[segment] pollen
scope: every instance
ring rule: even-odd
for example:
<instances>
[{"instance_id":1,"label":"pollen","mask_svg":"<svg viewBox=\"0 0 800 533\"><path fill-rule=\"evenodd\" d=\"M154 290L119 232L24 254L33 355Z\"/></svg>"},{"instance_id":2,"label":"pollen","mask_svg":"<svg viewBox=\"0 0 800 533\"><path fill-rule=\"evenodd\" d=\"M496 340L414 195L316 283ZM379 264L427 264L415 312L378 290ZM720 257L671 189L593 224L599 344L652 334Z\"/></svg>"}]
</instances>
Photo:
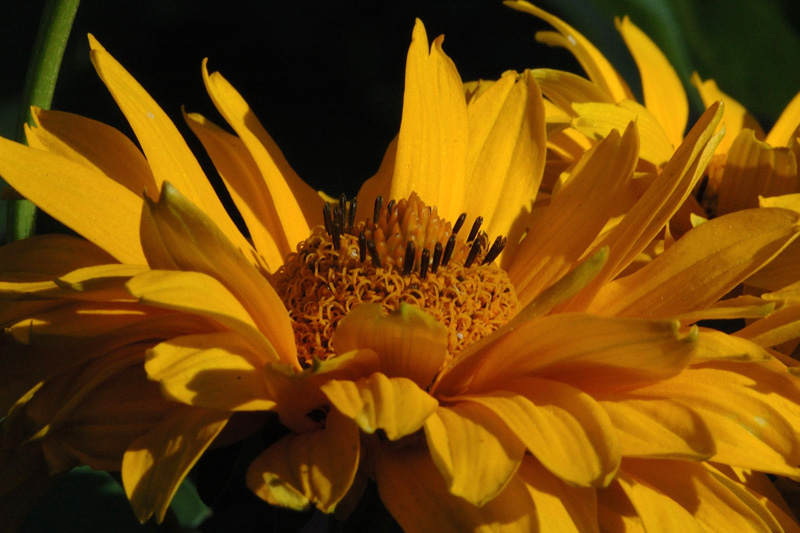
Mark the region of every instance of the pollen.
<instances>
[{"instance_id":1,"label":"pollen","mask_svg":"<svg viewBox=\"0 0 800 533\"><path fill-rule=\"evenodd\" d=\"M339 321L354 307L362 303L378 303L389 313L404 303L420 306L448 328L448 354L455 355L466 346L489 334L508 321L517 311L519 304L515 291L506 273L494 263L505 245L505 238L499 237L490 244L489 238L481 229L483 219L477 216L469 231L461 231L468 215L462 214L454 224L439 218L436 207L428 206L413 192L408 198L384 205L382 197L376 198L372 218L355 222L356 201L341 197L337 205L328 202L323 209L324 226L315 227L308 239L298 244L296 253L289 254L283 266L272 276L272 282L288 311L293 324L299 357L307 362L315 358L326 359L334 355L330 342Z\"/></svg>"}]
</instances>

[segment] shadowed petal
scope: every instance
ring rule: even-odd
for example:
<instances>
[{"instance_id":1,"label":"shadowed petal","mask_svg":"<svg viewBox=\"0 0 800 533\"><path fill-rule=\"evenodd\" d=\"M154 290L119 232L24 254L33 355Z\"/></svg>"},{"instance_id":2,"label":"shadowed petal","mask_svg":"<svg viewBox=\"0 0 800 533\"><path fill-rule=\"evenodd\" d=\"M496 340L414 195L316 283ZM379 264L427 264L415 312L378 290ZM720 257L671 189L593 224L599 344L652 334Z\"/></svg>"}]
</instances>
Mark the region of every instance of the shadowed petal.
<instances>
[{"instance_id":1,"label":"shadowed petal","mask_svg":"<svg viewBox=\"0 0 800 533\"><path fill-rule=\"evenodd\" d=\"M724 112L721 123L725 128L726 134L719 144L717 152L724 154L728 152L734 140L744 128L754 130L757 139L764 139L764 132L754 117L740 103L721 91L714 80L702 81L698 74L694 73L690 80L699 92L704 105L708 108L718 101L724 102Z\"/></svg>"}]
</instances>

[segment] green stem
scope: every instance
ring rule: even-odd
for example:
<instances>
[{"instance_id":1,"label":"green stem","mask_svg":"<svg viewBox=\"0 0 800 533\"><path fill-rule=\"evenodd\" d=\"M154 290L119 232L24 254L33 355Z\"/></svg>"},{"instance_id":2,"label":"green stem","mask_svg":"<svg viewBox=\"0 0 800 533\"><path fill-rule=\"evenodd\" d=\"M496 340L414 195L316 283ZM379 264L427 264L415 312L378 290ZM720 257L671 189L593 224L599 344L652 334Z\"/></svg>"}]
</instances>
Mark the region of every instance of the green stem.
<instances>
[{"instance_id":1,"label":"green stem","mask_svg":"<svg viewBox=\"0 0 800 533\"><path fill-rule=\"evenodd\" d=\"M24 124L32 125L33 121L30 111L31 106L49 109L52 99L58 74L72 24L79 5L79 0L48 0L43 13L24 86L22 104L17 124L16 140L25 143ZM8 219L7 236L8 240L17 240L31 236L34 232L36 208L29 200L15 200L9 202L7 215Z\"/></svg>"}]
</instances>

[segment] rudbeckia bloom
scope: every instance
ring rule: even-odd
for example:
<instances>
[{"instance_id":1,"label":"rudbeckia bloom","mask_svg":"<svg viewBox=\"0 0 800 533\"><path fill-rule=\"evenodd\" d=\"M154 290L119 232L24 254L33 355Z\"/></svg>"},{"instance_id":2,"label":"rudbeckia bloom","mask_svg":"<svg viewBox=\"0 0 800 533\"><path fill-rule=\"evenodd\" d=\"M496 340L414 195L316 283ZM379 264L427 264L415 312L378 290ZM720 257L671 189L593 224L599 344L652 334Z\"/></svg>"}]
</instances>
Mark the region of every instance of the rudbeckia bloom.
<instances>
[{"instance_id":1,"label":"rudbeckia bloom","mask_svg":"<svg viewBox=\"0 0 800 533\"><path fill-rule=\"evenodd\" d=\"M32 464L54 467L53 455L88 464L88 438L70 440L68 433L96 437L92 405L103 405L103 423L115 412L115 379L129 368L143 417L122 433L103 468L120 465L126 491L139 517L162 516L179 482L235 412L274 410L290 433L267 448L250 466L246 482L257 495L277 506L348 514L372 479L388 510L406 531L676 528L795 529L794 518L761 472L799 478L798 380L756 343L691 325L702 318L736 317L751 310L720 298L786 247L798 234L798 213L779 207L742 211L707 222L688 232L646 267L631 266L692 191L719 140L720 107L711 106L648 182L635 182L641 140L636 125L625 124L585 152L544 205L534 208L545 165L545 109L538 86L530 71L466 89L437 38L431 46L419 21L409 49L402 126L378 173L365 183L355 200L324 200L297 177L240 95L220 74L202 71L210 96L236 135L227 133L196 114L185 117L213 159L249 229L249 242L232 224L173 124L129 74L93 41L93 63L135 131L145 157L119 133L82 117L38 111L30 148L0 140L0 173L23 194L95 244L70 238L40 237L5 250L21 260L1 278L0 296L15 302L2 320L8 329L9 358L20 370L9 378L7 455L27 453ZM54 345L71 340L84 359L62 363ZM28 349L52 364L26 373ZM14 478L2 494L17 495L26 480ZM42 265L54 247L62 254L55 268ZM59 398L72 409L60 418Z\"/></svg>"}]
</instances>

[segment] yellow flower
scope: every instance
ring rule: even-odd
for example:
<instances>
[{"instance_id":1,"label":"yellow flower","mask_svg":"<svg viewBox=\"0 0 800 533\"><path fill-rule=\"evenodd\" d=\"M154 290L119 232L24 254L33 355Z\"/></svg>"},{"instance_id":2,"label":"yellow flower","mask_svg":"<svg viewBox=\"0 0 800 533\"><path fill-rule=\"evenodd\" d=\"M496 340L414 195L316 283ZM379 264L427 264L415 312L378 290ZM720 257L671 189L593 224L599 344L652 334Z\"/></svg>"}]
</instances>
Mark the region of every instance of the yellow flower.
<instances>
[{"instance_id":1,"label":"yellow flower","mask_svg":"<svg viewBox=\"0 0 800 533\"><path fill-rule=\"evenodd\" d=\"M689 195L717 145L721 108L712 106L647 181L639 180L641 125L624 123L582 154L543 208L534 209L545 165L546 133L544 104L533 73L507 73L499 81L466 89L437 38L430 47L423 26L417 22L409 50L402 126L378 173L364 184L355 201L326 202L297 177L242 98L219 73L203 74L210 96L236 136L191 113L185 118L207 149L248 227L252 244L233 225L173 124L130 75L93 40L94 65L131 124L147 159L116 130L70 114L38 111L30 148L0 139L0 172L17 190L98 246L68 237L40 237L2 249L13 265L0 274L0 298L16 301L2 317L15 373L3 374L8 430L2 449L56 469L93 460L89 448L119 408L115 387L123 378L142 405L142 419L126 420L97 465L121 468L124 487L140 519L162 517L179 482L235 412L274 410L291 433L263 451L248 470L248 486L271 504L347 514L372 478L387 509L406 530L533 529L618 529L628 523L649 529L720 526L731 530L794 527L793 518L775 500L763 472L800 478L799 382L755 342L690 325L699 319L740 317L753 309L720 298L786 247L798 235L798 213L779 207L739 211L695 227L645 267L629 268ZM1 494L18 494L28 481L19 474ZM29 350L43 361L32 373L20 354ZM461 229L462 213L485 218ZM64 360L60 344L82 359Z\"/></svg>"}]
</instances>

